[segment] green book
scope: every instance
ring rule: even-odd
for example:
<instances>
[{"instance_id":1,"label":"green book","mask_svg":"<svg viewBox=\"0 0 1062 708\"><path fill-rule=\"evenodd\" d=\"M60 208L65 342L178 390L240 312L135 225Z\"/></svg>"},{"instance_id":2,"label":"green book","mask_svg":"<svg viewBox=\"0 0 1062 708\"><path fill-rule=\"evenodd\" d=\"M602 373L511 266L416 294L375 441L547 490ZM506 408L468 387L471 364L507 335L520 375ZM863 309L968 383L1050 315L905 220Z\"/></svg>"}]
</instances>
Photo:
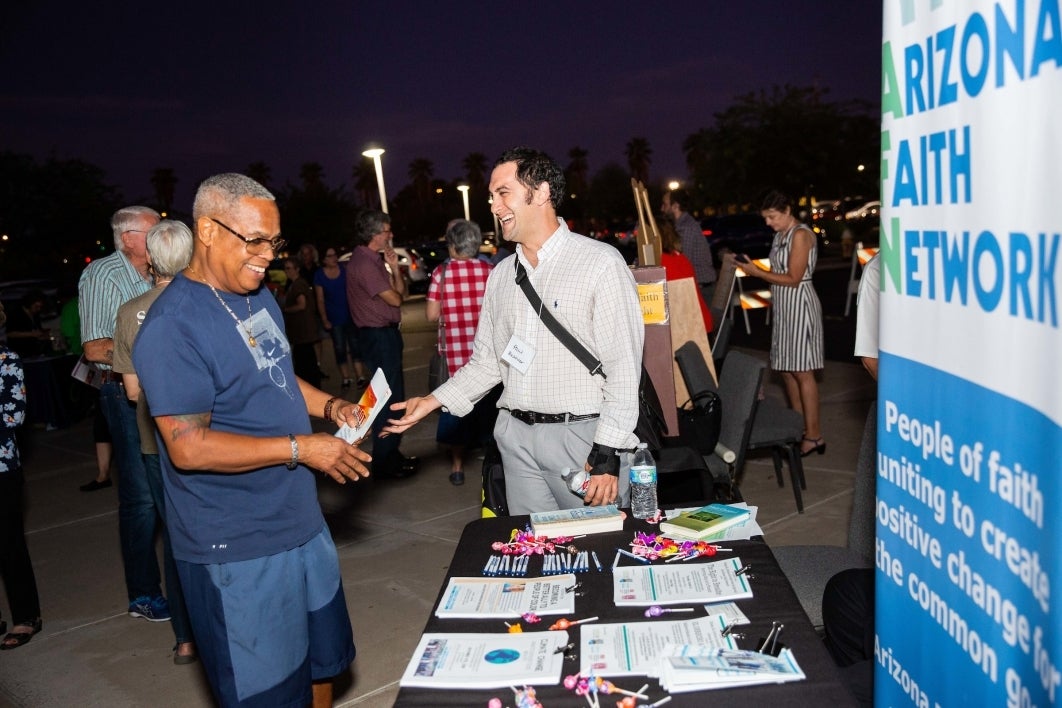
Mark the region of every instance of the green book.
<instances>
[{"instance_id":1,"label":"green book","mask_svg":"<svg viewBox=\"0 0 1062 708\"><path fill-rule=\"evenodd\" d=\"M744 508L740 508L724 504L714 503L696 510L684 512L673 519L660 522L660 530L666 534L695 539L702 539L717 534L730 527L742 523L750 518L750 511Z\"/></svg>"}]
</instances>

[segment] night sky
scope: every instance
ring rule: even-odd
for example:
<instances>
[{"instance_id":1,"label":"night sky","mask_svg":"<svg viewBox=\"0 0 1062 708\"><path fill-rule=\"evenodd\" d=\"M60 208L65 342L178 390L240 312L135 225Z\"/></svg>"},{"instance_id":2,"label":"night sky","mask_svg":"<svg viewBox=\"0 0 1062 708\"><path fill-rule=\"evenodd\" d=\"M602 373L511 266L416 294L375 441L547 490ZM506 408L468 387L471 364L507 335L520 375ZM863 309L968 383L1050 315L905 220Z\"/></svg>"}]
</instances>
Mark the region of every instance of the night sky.
<instances>
[{"instance_id":1,"label":"night sky","mask_svg":"<svg viewBox=\"0 0 1062 708\"><path fill-rule=\"evenodd\" d=\"M651 177L660 180L686 176L681 143L742 94L786 84L829 88L828 98L880 100L881 5L873 0L641 2L280 2L238 3L256 11L228 10L229 2L51 2L43 0L1 10L0 148L38 157L82 158L100 166L131 202L154 194L148 178L155 167L173 167L179 180L175 205L188 210L194 187L205 176L262 161L271 166L273 188L297 180L299 165L310 160L323 164L327 185L351 184L351 167L371 140L384 147L383 166L389 197L408 182L408 163L421 156L433 160L437 179L459 178L463 156L479 150L492 162L503 149L521 143L544 149L564 166L574 145L587 149L591 175L610 161L626 166L624 148L630 137L646 137L652 148Z\"/></svg>"}]
</instances>

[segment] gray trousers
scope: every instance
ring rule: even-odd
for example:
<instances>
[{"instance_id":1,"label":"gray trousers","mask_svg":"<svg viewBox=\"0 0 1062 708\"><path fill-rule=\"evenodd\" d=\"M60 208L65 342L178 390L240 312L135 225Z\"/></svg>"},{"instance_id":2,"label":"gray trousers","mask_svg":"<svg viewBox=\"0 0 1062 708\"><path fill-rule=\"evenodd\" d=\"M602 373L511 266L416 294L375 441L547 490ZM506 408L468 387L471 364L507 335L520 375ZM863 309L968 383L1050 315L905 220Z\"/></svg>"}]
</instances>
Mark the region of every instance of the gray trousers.
<instances>
[{"instance_id":1,"label":"gray trousers","mask_svg":"<svg viewBox=\"0 0 1062 708\"><path fill-rule=\"evenodd\" d=\"M580 469L584 468L598 423L596 419L576 422L528 425L514 418L505 410L500 410L494 433L505 470L506 495L510 513L514 515L528 514L534 512L582 507L583 499L570 491L562 477L567 468ZM618 506L623 507L629 506L629 453L620 453L619 497Z\"/></svg>"}]
</instances>

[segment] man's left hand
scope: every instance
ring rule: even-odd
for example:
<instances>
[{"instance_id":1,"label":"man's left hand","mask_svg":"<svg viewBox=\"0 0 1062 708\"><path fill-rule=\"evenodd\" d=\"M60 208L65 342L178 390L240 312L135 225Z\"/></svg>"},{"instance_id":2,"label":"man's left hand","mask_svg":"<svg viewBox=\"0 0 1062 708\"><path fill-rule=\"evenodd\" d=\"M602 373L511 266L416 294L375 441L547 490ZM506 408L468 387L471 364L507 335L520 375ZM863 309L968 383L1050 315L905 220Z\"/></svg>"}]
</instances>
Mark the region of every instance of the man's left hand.
<instances>
[{"instance_id":1,"label":"man's left hand","mask_svg":"<svg viewBox=\"0 0 1062 708\"><path fill-rule=\"evenodd\" d=\"M616 503L618 498L618 477L610 474L591 474L586 494L584 498L587 504L594 506L601 506ZM592 471L590 465L586 463L585 468L588 473Z\"/></svg>"},{"instance_id":2,"label":"man's left hand","mask_svg":"<svg viewBox=\"0 0 1062 708\"><path fill-rule=\"evenodd\" d=\"M584 498L589 505L596 506L611 504L617 502L618 490L619 458L615 449L607 447L595 442L592 447L584 468L590 475L590 479L586 494Z\"/></svg>"}]
</instances>

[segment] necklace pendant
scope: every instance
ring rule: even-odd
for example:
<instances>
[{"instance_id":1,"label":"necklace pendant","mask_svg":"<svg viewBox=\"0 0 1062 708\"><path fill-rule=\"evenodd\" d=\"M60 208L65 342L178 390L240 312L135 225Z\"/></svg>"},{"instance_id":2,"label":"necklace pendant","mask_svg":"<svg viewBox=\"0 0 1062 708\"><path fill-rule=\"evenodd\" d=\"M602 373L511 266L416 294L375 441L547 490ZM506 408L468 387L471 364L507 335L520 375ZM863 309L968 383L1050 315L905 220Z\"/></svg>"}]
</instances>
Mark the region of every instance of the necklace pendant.
<instances>
[{"instance_id":1,"label":"necklace pendant","mask_svg":"<svg viewBox=\"0 0 1062 708\"><path fill-rule=\"evenodd\" d=\"M252 335L248 334L248 342L249 344L252 348L257 346L257 342L255 337Z\"/></svg>"}]
</instances>

